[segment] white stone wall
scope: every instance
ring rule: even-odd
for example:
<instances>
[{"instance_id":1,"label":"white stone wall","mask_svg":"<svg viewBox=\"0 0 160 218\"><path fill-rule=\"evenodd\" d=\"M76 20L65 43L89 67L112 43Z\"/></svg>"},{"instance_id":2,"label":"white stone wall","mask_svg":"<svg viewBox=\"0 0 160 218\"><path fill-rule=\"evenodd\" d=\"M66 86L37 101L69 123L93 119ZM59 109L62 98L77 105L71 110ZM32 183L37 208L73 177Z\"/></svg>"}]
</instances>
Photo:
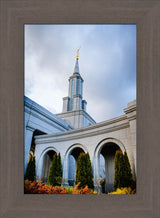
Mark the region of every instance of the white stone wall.
<instances>
[{"instance_id":1,"label":"white stone wall","mask_svg":"<svg viewBox=\"0 0 160 218\"><path fill-rule=\"evenodd\" d=\"M80 148L89 153L93 169L94 181L98 178L103 175L103 168L109 166L110 170L107 172L111 175L110 178L111 181L108 180L108 185L110 184L112 187L114 171L113 168L114 158L109 157L106 159L110 162L108 164L102 157L100 161L100 152L103 146L107 143L112 142L118 145L122 151L126 150L130 161L133 174L136 175L136 105L134 101L132 104L128 104L128 108L124 109L125 114L121 116L96 124L77 129L71 130L73 127L66 122L62 120L37 104L29 99L25 98L25 150L25 169L26 169L31 142L34 130L38 129L39 130L47 133L47 135L36 136L36 146L35 150L36 164L36 169L37 177L41 178L42 175L43 161L45 154L50 150L54 151L61 154L63 169L63 180L64 184L68 184L68 179L73 179L75 172L75 164L71 158L69 164L69 158L73 148ZM64 119L67 118L68 120L68 114L70 115L69 121L83 125L82 122L88 122L90 119L89 115L82 110L69 112L65 118L65 112L64 115Z\"/></svg>"},{"instance_id":2,"label":"white stone wall","mask_svg":"<svg viewBox=\"0 0 160 218\"><path fill-rule=\"evenodd\" d=\"M93 135L83 138L77 138L75 139L65 140L65 137L58 140L58 135L55 139L56 142L54 142L54 140L50 138L49 142L46 137L44 136L46 139L43 141L47 140L47 142L40 143L40 137L42 140L42 136L37 136L36 143L36 148L35 152L36 160L36 164L38 167L41 161L40 158L43 151L49 147L50 147L56 150L61 153L61 156L63 165L63 169L66 169L66 173L68 171L67 166L68 163L66 162L67 160L65 159L67 152L68 148L69 148L73 145L77 145L78 148L79 144L83 146L87 152L89 152L92 164L93 170L95 170L95 151L97 146L101 141L111 137L115 138L122 142L125 146L128 142L129 141L122 136L127 135L126 130L120 130L122 131L111 133L106 133L99 135L97 135L93 136ZM43 169L37 168L38 178L41 178L41 170ZM65 181L69 178L63 178ZM71 138L73 137L74 138L74 135L72 135ZM100 177L100 175L97 176Z\"/></svg>"},{"instance_id":3,"label":"white stone wall","mask_svg":"<svg viewBox=\"0 0 160 218\"><path fill-rule=\"evenodd\" d=\"M24 173L26 172L26 168L27 168L29 154L32 140L33 134L33 133L35 130L39 130L43 132L48 134L61 132L73 129L73 127L67 123L66 122L50 112L30 99L26 97L24 99L24 119L25 117L24 126L24 138L25 136L24 145Z\"/></svg>"},{"instance_id":4,"label":"white stone wall","mask_svg":"<svg viewBox=\"0 0 160 218\"><path fill-rule=\"evenodd\" d=\"M128 103L127 108L124 109L124 111L126 114L127 118L129 122L128 137L129 138L130 146L128 146L126 150L127 150L127 154L128 154L132 170L134 176L136 176L136 100L133 101Z\"/></svg>"},{"instance_id":5,"label":"white stone wall","mask_svg":"<svg viewBox=\"0 0 160 218\"><path fill-rule=\"evenodd\" d=\"M132 171L134 174L136 167L135 163L136 157L136 121L135 117L136 113L136 108L132 107L132 112L127 109L127 114L125 114L116 118L86 127L80 129L76 129L65 133L59 133L47 136L37 136L36 139L36 152L35 150L37 171L39 178L41 177L41 167L43 154L44 150L48 148L49 146L54 149L61 153L61 155L63 166L63 180L64 184L67 184L69 178L73 177L73 175L69 174L69 155L74 147L81 147L85 152L89 152L90 157L93 169L94 181L101 176L103 169L100 168L100 164L104 166L104 160L100 162L99 156L100 158L100 151L103 146L107 143L112 142L119 146L123 153L126 149L131 165ZM113 159L109 163L105 162L106 166L110 166L110 171L107 172L111 175L107 185L113 186L114 169L113 168L114 161L114 157L107 157ZM72 167L70 165L70 170ZM130 119L127 118L130 117Z\"/></svg>"},{"instance_id":6,"label":"white stone wall","mask_svg":"<svg viewBox=\"0 0 160 218\"><path fill-rule=\"evenodd\" d=\"M94 118L90 117L88 113L81 109L82 110L76 110L70 111L66 113L55 114L59 117L63 119L67 122L68 122L73 126L75 127L73 128L79 128L91 125L97 123L92 119Z\"/></svg>"}]
</instances>

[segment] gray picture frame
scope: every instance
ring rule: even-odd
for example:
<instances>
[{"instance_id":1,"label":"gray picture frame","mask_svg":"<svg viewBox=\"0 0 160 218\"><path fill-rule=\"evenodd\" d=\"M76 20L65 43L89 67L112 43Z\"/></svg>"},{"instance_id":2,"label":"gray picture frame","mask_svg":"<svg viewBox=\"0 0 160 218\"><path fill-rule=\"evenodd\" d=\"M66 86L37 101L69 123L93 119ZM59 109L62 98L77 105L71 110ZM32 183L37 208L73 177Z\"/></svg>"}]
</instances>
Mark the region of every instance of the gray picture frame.
<instances>
[{"instance_id":1,"label":"gray picture frame","mask_svg":"<svg viewBox=\"0 0 160 218\"><path fill-rule=\"evenodd\" d=\"M160 112L160 49L160 1L150 0L104 0L97 1L93 0L80 1L68 0L56 0L52 1L48 0L0 0L0 61L0 94L1 98L0 107L0 140L0 217L7 218L40 218L44 217L77 218L83 217L132 218L160 218L160 172L159 168L160 164ZM24 160L24 88L24 24L34 24L96 24L137 24L137 195L30 195L24 194Z\"/></svg>"}]
</instances>

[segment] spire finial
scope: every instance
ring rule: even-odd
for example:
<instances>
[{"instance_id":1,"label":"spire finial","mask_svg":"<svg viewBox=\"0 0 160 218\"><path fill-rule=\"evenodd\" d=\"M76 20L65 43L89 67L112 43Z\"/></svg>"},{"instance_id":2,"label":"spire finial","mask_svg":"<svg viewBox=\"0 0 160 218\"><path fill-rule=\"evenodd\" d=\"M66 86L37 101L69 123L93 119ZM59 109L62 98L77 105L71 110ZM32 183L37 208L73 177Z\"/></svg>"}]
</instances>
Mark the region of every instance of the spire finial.
<instances>
[{"instance_id":1,"label":"spire finial","mask_svg":"<svg viewBox=\"0 0 160 218\"><path fill-rule=\"evenodd\" d=\"M76 58L77 61L79 58L79 51L81 47L80 45L80 47L77 51Z\"/></svg>"}]
</instances>

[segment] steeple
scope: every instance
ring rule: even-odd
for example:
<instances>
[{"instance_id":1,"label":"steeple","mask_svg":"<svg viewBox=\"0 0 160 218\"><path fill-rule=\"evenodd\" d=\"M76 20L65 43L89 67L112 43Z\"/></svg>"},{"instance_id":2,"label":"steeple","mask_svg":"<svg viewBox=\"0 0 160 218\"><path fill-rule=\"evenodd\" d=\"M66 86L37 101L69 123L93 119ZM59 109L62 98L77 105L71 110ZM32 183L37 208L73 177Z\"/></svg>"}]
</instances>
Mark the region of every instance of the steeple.
<instances>
[{"instance_id":1,"label":"steeple","mask_svg":"<svg viewBox=\"0 0 160 218\"><path fill-rule=\"evenodd\" d=\"M74 73L72 74L74 74L78 73L79 75L79 66L78 59L76 59L75 68L74 69Z\"/></svg>"},{"instance_id":2,"label":"steeple","mask_svg":"<svg viewBox=\"0 0 160 218\"><path fill-rule=\"evenodd\" d=\"M84 81L79 72L79 65L78 61L79 57L79 48L77 51L76 57L76 61L73 74L69 79L69 86L68 93L68 97L63 98L63 112L70 111L81 110L85 110L86 112L86 107L87 103L84 99L83 101L83 83Z\"/></svg>"},{"instance_id":3,"label":"steeple","mask_svg":"<svg viewBox=\"0 0 160 218\"><path fill-rule=\"evenodd\" d=\"M83 99L83 83L84 81L80 74L79 69L79 62L78 64L79 56L79 50L78 48L76 55L76 61L74 69L72 76L69 77L69 81L68 96L63 98L63 108L62 113L58 114L57 115L63 119L68 122L76 128L78 128L90 125L95 123L95 122L91 116L86 112L87 101Z\"/></svg>"}]
</instances>

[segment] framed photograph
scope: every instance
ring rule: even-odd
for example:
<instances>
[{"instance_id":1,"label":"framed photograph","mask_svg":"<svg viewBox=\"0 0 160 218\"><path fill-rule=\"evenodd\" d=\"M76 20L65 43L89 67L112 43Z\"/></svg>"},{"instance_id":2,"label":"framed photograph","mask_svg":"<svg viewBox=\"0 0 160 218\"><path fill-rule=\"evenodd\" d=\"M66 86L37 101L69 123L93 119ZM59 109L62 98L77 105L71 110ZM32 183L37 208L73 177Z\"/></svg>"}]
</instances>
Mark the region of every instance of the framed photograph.
<instances>
[{"instance_id":1,"label":"framed photograph","mask_svg":"<svg viewBox=\"0 0 160 218\"><path fill-rule=\"evenodd\" d=\"M24 146L24 163L25 193L35 194L39 193L52 194L57 193L70 194L74 193L93 194L122 194L120 193L132 194L136 194L136 76L136 25L89 24L67 25L50 25L29 25L25 24L25 77L24 120L25 125L24 130L25 141ZM84 48L74 49L81 43ZM73 51L75 56L71 55Z\"/></svg>"},{"instance_id":2,"label":"framed photograph","mask_svg":"<svg viewBox=\"0 0 160 218\"><path fill-rule=\"evenodd\" d=\"M159 165L159 131L160 83L159 79L160 33L160 4L156 1L121 1L113 2L109 1L101 2L88 1L83 2L61 1L15 1L1 1L1 69L1 129L1 156L0 160L1 178L1 196L0 217L87 217L124 217L155 218L160 216L160 212L158 203L160 198L159 185L160 180ZM89 108L89 99L85 99L85 94L83 85L85 75L81 71L81 54L86 54L86 50L75 45L71 55L75 58L73 65L73 72L64 72L69 83L66 81L68 92L63 98L63 108L59 114L55 108L50 110L50 105L45 105L32 96L34 92L28 88L35 87L37 79L46 85L41 72L44 68L44 57L40 52L39 40L48 35L39 29L38 33L32 27L65 27L65 32L72 35L72 31L66 28L70 26L106 27L108 25L130 26L135 27L136 31L126 37L126 43L136 35L136 83L136 101L129 102L124 110L124 114L112 116L108 121L98 122L92 117L94 113ZM77 172L80 155L89 154L89 161L93 174L93 188L98 192L112 193L114 186L114 177L106 177L114 171L114 156L117 150L121 150L122 154L127 153L132 174L136 175L136 194L114 195L102 194L74 195L34 194L32 191L29 195L24 188L24 181L29 163L35 156L36 168L36 183L40 179L44 182L49 182L50 169L55 155L61 157L62 172L56 183L60 183L64 187L77 185ZM41 56L41 60L38 64L39 75L31 74L37 66L33 46L37 52L37 56ZM97 178L104 179L104 184L99 187L96 181ZM45 55L48 70L52 62ZM25 80L25 71L30 73L31 79ZM53 58L57 66L60 60L56 58L59 50ZM35 119L39 119L38 125L44 128L35 128ZM130 128L127 125L133 128L120 134L120 129ZM96 139L95 135L99 135L95 148L91 149ZM26 61L32 65L33 69L27 69ZM66 70L71 65L66 58ZM72 116L73 111L83 112L81 116L77 113ZM88 141L89 145L82 141L91 135ZM57 86L63 86L64 82L57 81ZM108 132L116 131L109 139ZM124 146L128 139L131 147ZM128 57L133 52L129 46ZM94 106L94 99L91 99L92 109ZM87 60L82 56L85 63L88 68ZM128 72L131 67L127 61ZM106 37L104 28L102 37ZM85 109L87 105L91 114ZM28 141L30 140L30 146L26 147ZM39 91L42 100L41 86ZM94 53L98 54L97 46ZM104 79L104 85L109 85ZM127 88L129 84L122 83ZM92 38L97 37L94 32ZM91 95L87 89L87 96ZM106 134L106 138L99 137ZM48 123L45 127L42 122ZM59 79L65 78L63 74ZM54 77L57 71L53 71ZM96 67L99 66L95 60ZM94 73L94 62L92 68ZM92 93L94 89L90 86ZM84 31L80 31L82 36ZM90 85L84 83L86 87ZM61 90L66 90L64 86ZM104 92L108 89L103 88ZM101 29L96 32L100 33Z\"/></svg>"}]
</instances>

